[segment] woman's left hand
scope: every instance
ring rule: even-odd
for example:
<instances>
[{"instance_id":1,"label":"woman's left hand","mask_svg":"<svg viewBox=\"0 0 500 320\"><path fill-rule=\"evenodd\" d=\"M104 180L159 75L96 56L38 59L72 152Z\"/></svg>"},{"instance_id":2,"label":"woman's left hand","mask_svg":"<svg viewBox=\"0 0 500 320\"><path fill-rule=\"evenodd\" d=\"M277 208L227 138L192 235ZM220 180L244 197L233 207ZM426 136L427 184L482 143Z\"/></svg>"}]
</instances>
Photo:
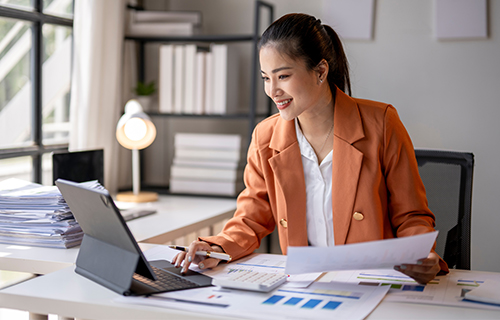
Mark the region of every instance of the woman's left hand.
<instances>
[{"instance_id":1,"label":"woman's left hand","mask_svg":"<svg viewBox=\"0 0 500 320\"><path fill-rule=\"evenodd\" d=\"M399 266L395 266L394 269L401 272L410 277L414 279L421 284L425 284L434 279L437 274L441 269L439 265L440 260L438 255L434 252L430 252L427 258L419 260L417 264L404 264Z\"/></svg>"}]
</instances>

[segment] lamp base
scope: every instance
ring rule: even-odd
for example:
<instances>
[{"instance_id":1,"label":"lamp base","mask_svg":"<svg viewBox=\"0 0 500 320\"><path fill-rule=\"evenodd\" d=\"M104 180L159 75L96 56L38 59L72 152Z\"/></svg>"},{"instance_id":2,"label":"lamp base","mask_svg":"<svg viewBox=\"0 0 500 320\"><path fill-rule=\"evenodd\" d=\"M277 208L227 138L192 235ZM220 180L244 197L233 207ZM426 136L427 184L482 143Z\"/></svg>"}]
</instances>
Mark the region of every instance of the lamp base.
<instances>
[{"instance_id":1,"label":"lamp base","mask_svg":"<svg viewBox=\"0 0 500 320\"><path fill-rule=\"evenodd\" d=\"M144 192L142 191L138 193L140 194L135 194L132 192L126 192L118 193L116 198L118 201L129 202L153 202L158 200L158 194L154 192Z\"/></svg>"}]
</instances>

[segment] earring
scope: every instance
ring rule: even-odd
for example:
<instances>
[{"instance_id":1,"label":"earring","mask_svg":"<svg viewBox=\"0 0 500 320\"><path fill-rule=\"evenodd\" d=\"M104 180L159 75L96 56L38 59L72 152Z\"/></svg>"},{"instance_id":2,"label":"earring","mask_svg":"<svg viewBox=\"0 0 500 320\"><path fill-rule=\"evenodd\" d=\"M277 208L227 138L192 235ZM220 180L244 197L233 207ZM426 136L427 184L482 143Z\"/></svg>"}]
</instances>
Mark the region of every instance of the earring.
<instances>
[{"instance_id":1,"label":"earring","mask_svg":"<svg viewBox=\"0 0 500 320\"><path fill-rule=\"evenodd\" d=\"M323 79L319 79L320 83L324 82L323 81Z\"/></svg>"}]
</instances>

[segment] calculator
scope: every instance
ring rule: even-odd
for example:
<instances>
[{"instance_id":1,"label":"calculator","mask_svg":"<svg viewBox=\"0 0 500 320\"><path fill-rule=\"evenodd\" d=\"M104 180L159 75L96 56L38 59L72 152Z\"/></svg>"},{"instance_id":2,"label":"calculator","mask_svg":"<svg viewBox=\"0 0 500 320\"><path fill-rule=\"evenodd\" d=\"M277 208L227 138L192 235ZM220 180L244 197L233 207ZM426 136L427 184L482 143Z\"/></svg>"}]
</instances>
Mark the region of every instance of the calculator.
<instances>
[{"instance_id":1,"label":"calculator","mask_svg":"<svg viewBox=\"0 0 500 320\"><path fill-rule=\"evenodd\" d=\"M245 290L257 291L264 292L268 292L276 288L282 284L285 283L288 277L285 273L272 273L249 271L238 271L232 275L228 278L224 279L213 279L212 282L213 285L217 285L222 287Z\"/></svg>"}]
</instances>

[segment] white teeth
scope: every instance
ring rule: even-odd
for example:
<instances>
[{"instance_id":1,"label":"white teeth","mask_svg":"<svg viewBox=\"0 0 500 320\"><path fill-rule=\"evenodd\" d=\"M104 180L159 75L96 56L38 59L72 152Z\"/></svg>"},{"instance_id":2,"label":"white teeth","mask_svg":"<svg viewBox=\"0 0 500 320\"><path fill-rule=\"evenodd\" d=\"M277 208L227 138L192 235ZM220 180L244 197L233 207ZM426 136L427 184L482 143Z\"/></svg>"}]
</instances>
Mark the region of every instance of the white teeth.
<instances>
[{"instance_id":1,"label":"white teeth","mask_svg":"<svg viewBox=\"0 0 500 320\"><path fill-rule=\"evenodd\" d=\"M281 106L286 104L290 102L292 99L290 99L280 102L276 102L276 104Z\"/></svg>"}]
</instances>

